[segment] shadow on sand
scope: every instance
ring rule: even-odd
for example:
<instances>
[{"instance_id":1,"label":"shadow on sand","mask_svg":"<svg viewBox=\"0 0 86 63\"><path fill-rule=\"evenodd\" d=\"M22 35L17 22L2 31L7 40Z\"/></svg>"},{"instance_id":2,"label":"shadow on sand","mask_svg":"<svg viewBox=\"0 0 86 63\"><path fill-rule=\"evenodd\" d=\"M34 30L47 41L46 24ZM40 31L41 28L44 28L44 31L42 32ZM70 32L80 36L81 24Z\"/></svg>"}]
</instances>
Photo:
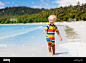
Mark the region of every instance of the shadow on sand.
<instances>
[{"instance_id":1,"label":"shadow on sand","mask_svg":"<svg viewBox=\"0 0 86 63\"><path fill-rule=\"evenodd\" d=\"M55 53L55 55L66 54L70 52L62 52L60 53Z\"/></svg>"}]
</instances>

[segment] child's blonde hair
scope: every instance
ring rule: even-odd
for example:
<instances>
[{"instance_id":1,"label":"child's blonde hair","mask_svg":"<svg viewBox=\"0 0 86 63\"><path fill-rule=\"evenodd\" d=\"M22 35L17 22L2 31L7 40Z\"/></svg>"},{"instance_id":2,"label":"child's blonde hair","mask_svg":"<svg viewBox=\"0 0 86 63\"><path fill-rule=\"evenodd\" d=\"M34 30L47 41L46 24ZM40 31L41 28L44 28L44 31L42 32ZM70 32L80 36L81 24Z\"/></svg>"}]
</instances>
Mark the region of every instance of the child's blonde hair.
<instances>
[{"instance_id":1,"label":"child's blonde hair","mask_svg":"<svg viewBox=\"0 0 86 63\"><path fill-rule=\"evenodd\" d=\"M50 15L48 18L49 21L49 18L52 18L56 20L56 15Z\"/></svg>"}]
</instances>

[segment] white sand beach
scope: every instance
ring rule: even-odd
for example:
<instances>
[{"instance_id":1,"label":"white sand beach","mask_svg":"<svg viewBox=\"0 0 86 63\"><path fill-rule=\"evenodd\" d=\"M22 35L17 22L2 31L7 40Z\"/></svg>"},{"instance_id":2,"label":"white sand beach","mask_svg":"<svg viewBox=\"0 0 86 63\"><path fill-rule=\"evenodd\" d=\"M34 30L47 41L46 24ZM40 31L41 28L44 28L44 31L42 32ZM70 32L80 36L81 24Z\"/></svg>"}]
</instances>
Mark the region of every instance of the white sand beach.
<instances>
[{"instance_id":1,"label":"white sand beach","mask_svg":"<svg viewBox=\"0 0 86 63\"><path fill-rule=\"evenodd\" d=\"M80 36L80 39L81 41L71 42L70 41L66 43L61 43L61 44L59 44L56 46L56 48L59 48L59 49L64 48L62 49L63 50L63 49L67 49L69 51L61 53L58 51L58 49L56 49L56 51L57 53L56 53L57 55L54 55L52 57L86 57L86 30L85 27L86 27L86 22L85 21L78 21L78 22L56 22L55 25L64 25L64 26L67 26L74 29L73 30ZM47 53L48 54L48 50L47 49L45 50L45 49L43 49L44 46L42 47L43 51L40 52L40 54L34 55L34 53L33 54L31 53L31 54L28 54L28 52L26 51L27 52L27 55L22 55L23 53L19 55L16 55L20 57L29 57L31 55L31 57L34 57L35 56L35 57L42 57L43 56L43 57L48 57ZM0 56L3 57L3 55L8 57L9 56L15 57L14 53L12 54L12 53L9 53L9 54L5 53L5 52L3 53L3 52L0 52ZM44 24L45 25L49 23L32 23L32 24L31 23L23 24L22 23L18 25L28 25L28 24L31 24L32 25L33 24L34 25L36 24L36 25L41 25L41 24ZM16 50L16 52L18 52L18 49L13 49ZM16 24L10 24L10 25L16 25ZM43 53L43 51L46 51L46 53ZM4 24L4 25L9 25L9 24ZM23 48L24 51L26 48ZM7 51L11 51L7 49ZM41 52L44 54L42 55ZM0 24L0 25L3 25L3 24ZM28 47L27 47L28 48ZM46 48L46 47L45 47ZM40 50L40 49L39 49ZM32 54L32 55L31 54ZM46 56L47 55L47 56Z\"/></svg>"},{"instance_id":2,"label":"white sand beach","mask_svg":"<svg viewBox=\"0 0 86 63\"><path fill-rule=\"evenodd\" d=\"M86 25L86 21L81 22L80 20L79 22L75 22L65 23L67 22L63 23L58 23L61 25L65 25L66 27L66 25L70 27L71 28L73 28L76 33L79 34L81 41L74 42L64 43L66 44L61 44L58 46L64 47L68 49L69 49L69 53L70 53L72 57L86 57L86 28L85 30Z\"/></svg>"},{"instance_id":3,"label":"white sand beach","mask_svg":"<svg viewBox=\"0 0 86 63\"><path fill-rule=\"evenodd\" d=\"M67 26L71 28L73 28L74 31L78 34L79 34L80 38L81 41L74 42L62 43L64 44L59 44L59 47L61 47L65 48L69 50L69 53L65 55L63 54L62 53L61 57L86 57L86 28L85 30L86 25L86 21L79 21L75 22L56 22L55 25L62 25ZM59 57L58 55L57 57Z\"/></svg>"}]
</instances>

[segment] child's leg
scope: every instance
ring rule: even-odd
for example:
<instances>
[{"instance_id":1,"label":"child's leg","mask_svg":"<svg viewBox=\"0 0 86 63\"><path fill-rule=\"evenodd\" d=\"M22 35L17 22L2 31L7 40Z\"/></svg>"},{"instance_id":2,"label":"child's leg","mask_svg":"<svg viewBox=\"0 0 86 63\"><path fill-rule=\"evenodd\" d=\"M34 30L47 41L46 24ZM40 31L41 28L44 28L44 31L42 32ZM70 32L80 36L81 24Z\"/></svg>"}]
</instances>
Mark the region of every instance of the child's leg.
<instances>
[{"instance_id":1,"label":"child's leg","mask_svg":"<svg viewBox=\"0 0 86 63\"><path fill-rule=\"evenodd\" d=\"M52 47L53 53L55 56L55 47L56 46Z\"/></svg>"},{"instance_id":2,"label":"child's leg","mask_svg":"<svg viewBox=\"0 0 86 63\"><path fill-rule=\"evenodd\" d=\"M51 46L48 46L49 51L49 55L52 55L51 50Z\"/></svg>"}]
</instances>

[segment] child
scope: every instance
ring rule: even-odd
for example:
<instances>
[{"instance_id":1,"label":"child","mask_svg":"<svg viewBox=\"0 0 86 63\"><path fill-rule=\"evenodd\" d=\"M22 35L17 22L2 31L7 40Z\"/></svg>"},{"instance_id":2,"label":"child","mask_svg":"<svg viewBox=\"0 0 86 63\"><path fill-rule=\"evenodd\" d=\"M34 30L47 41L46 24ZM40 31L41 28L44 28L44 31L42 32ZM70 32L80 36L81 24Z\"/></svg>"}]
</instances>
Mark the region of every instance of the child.
<instances>
[{"instance_id":1,"label":"child","mask_svg":"<svg viewBox=\"0 0 86 63\"><path fill-rule=\"evenodd\" d=\"M51 47L52 47L53 53L54 56L55 54L55 30L58 35L61 42L62 40L62 39L60 35L59 31L56 25L54 25L54 24L56 20L56 16L54 15L50 15L48 18L50 24L49 24L45 27L44 32L46 36L46 39L48 43L49 55L52 55L51 51ZM46 32L47 30L47 34Z\"/></svg>"}]
</instances>

